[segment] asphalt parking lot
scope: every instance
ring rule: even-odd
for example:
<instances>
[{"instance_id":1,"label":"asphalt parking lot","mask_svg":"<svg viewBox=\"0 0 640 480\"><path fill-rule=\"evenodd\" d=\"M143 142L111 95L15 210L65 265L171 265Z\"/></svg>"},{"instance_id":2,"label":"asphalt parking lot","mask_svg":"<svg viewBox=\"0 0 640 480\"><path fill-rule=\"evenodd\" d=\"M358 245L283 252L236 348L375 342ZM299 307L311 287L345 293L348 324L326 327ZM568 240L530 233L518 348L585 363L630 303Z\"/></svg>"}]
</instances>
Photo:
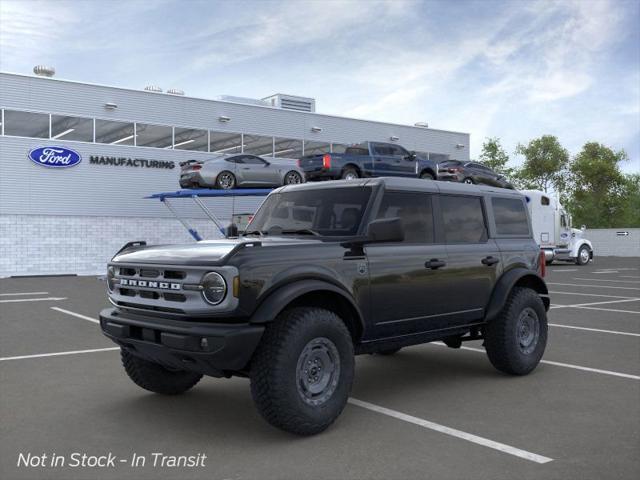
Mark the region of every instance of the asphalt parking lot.
<instances>
[{"instance_id":1,"label":"asphalt parking lot","mask_svg":"<svg viewBox=\"0 0 640 480\"><path fill-rule=\"evenodd\" d=\"M141 390L126 377L114 345L102 336L95 319L107 302L104 283L95 277L10 278L0 280L0 479L80 478L337 479L485 478L490 479L569 479L640 478L640 258L598 258L586 267L559 263L548 268L547 280L551 294L549 342L542 364L528 377L509 377L493 370L479 342L466 343L461 351L434 344L406 348L393 357L369 355L357 357L356 378L350 403L332 429L312 438L300 438L276 430L263 421L253 406L247 379L205 379L194 389L179 397L164 397ZM70 457L73 452L117 456L114 467L18 466L19 454L42 455ZM203 466L186 467L152 466L152 454L207 456ZM133 454L147 458L144 466L133 466Z\"/></svg>"}]
</instances>

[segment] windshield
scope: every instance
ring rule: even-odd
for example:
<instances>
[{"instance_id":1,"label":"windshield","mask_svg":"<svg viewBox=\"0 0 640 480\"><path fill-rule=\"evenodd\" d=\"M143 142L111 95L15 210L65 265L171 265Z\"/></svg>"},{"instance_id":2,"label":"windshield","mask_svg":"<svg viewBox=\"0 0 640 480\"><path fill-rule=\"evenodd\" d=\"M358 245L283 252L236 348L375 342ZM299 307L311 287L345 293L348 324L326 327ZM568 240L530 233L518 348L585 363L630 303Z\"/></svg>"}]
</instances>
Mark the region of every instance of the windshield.
<instances>
[{"instance_id":1,"label":"windshield","mask_svg":"<svg viewBox=\"0 0 640 480\"><path fill-rule=\"evenodd\" d=\"M247 226L246 235L257 234L269 235L292 234L304 234L326 236L351 236L356 235L360 226L364 212L372 192L371 187L347 187L349 188L314 189L285 192L270 195L256 213L251 223Z\"/></svg>"}]
</instances>

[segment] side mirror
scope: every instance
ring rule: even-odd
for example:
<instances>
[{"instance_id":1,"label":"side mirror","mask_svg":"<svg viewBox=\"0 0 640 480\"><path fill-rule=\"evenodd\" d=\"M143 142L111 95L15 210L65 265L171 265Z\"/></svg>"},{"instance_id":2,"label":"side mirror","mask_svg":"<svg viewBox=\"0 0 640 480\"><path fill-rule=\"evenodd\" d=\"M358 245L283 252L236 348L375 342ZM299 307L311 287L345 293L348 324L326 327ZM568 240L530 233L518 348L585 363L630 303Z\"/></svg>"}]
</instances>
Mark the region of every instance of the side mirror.
<instances>
[{"instance_id":1,"label":"side mirror","mask_svg":"<svg viewBox=\"0 0 640 480\"><path fill-rule=\"evenodd\" d=\"M416 159L416 152L414 151L410 151L408 155L404 158L411 161L412 161Z\"/></svg>"},{"instance_id":2,"label":"side mirror","mask_svg":"<svg viewBox=\"0 0 640 480\"><path fill-rule=\"evenodd\" d=\"M369 223L366 235L366 243L398 242L402 242L405 239L404 230L401 219L397 216L392 218L376 219Z\"/></svg>"}]
</instances>

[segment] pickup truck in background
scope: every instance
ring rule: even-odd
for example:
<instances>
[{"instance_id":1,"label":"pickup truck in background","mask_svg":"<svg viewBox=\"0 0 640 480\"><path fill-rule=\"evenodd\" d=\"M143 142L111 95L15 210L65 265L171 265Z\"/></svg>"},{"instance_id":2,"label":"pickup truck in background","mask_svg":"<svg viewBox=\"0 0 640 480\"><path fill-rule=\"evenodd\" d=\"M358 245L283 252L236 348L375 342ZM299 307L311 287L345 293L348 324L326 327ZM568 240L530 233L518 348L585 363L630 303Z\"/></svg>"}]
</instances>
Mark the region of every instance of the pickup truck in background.
<instances>
[{"instance_id":1,"label":"pickup truck in background","mask_svg":"<svg viewBox=\"0 0 640 480\"><path fill-rule=\"evenodd\" d=\"M437 163L430 160L425 156L410 152L401 146L396 144L376 142L365 142L347 147L344 153L328 153L311 155L302 157L298 162L299 167L303 170L307 181L343 179L350 180L365 177L405 177L431 179L437 179Z\"/></svg>"}]
</instances>

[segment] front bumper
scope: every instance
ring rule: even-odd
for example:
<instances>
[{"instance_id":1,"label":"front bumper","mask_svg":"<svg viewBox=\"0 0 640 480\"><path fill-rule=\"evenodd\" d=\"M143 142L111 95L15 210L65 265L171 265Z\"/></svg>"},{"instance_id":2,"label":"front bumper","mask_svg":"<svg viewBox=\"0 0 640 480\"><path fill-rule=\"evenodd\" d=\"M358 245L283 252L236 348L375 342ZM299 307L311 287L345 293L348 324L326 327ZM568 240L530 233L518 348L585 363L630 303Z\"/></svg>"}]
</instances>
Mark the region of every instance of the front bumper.
<instances>
[{"instance_id":1,"label":"front bumper","mask_svg":"<svg viewBox=\"0 0 640 480\"><path fill-rule=\"evenodd\" d=\"M247 324L230 324L195 322L145 316L121 311L115 308L106 308L99 313L100 325L104 334L120 346L135 355L170 368L191 371L217 377L224 376L226 372L243 370L247 365L259 343L264 331L264 326Z\"/></svg>"}]
</instances>

